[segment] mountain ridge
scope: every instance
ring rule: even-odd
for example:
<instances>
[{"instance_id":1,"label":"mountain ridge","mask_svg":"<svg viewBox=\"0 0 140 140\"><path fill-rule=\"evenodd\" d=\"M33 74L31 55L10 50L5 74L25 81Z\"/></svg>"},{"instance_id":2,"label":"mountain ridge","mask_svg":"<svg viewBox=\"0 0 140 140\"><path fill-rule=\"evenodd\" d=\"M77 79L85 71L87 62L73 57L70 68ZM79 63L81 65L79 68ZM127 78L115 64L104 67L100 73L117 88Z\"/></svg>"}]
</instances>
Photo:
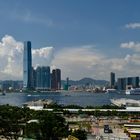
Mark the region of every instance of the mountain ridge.
<instances>
[{"instance_id":1,"label":"mountain ridge","mask_svg":"<svg viewBox=\"0 0 140 140\"><path fill-rule=\"evenodd\" d=\"M94 85L102 86L110 84L109 83L109 81L103 80L98 80L86 77L84 78L83 78L79 80L69 80L69 85L82 85L80 86L84 85L88 85L86 86L91 85L96 86ZM62 83L63 85L66 84L66 80L62 80Z\"/></svg>"}]
</instances>

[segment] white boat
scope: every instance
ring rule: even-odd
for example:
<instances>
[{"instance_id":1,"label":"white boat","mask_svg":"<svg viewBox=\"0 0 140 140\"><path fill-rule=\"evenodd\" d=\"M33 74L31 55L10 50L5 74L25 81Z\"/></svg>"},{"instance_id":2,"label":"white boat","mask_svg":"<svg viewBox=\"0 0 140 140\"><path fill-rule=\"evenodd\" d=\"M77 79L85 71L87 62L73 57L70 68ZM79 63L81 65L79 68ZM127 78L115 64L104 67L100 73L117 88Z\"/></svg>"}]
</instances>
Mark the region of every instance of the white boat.
<instances>
[{"instance_id":1,"label":"white boat","mask_svg":"<svg viewBox=\"0 0 140 140\"><path fill-rule=\"evenodd\" d=\"M125 94L130 95L140 95L140 88L136 88L134 89L127 89L125 92Z\"/></svg>"},{"instance_id":2,"label":"white boat","mask_svg":"<svg viewBox=\"0 0 140 140\"><path fill-rule=\"evenodd\" d=\"M117 90L115 89L106 89L106 92L104 93L117 93Z\"/></svg>"}]
</instances>

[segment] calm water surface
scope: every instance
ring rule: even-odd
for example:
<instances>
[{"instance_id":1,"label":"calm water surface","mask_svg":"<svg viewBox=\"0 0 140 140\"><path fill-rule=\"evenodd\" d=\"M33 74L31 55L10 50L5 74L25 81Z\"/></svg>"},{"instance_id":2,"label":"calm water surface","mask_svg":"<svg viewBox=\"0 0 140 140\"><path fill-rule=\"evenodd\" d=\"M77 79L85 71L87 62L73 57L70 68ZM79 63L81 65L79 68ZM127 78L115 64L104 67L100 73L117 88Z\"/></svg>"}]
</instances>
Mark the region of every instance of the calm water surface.
<instances>
[{"instance_id":1,"label":"calm water surface","mask_svg":"<svg viewBox=\"0 0 140 140\"><path fill-rule=\"evenodd\" d=\"M73 104L83 106L83 107L88 106L93 106L109 104L111 103L110 100L111 99L115 99L124 98L140 100L140 95L129 95L113 93L108 94L102 93L96 93L78 92L67 92L55 93L51 92L50 94L49 92L47 93L12 93L6 93L6 96L0 95L0 104L8 104L17 106L21 106L25 103L29 101L41 99L51 99L59 104L68 105Z\"/></svg>"}]
</instances>

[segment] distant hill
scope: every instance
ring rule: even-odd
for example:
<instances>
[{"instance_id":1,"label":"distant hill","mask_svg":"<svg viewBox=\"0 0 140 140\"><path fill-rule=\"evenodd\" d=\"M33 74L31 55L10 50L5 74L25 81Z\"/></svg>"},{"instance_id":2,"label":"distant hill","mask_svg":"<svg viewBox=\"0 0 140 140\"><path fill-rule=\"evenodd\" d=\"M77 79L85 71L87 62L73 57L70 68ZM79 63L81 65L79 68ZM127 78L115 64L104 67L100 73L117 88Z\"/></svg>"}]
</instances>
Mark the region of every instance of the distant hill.
<instances>
[{"instance_id":1,"label":"distant hill","mask_svg":"<svg viewBox=\"0 0 140 140\"><path fill-rule=\"evenodd\" d=\"M108 81L104 80L97 80L90 78L83 78L83 79L75 81L73 80L69 80L69 85L91 85L96 86L94 85L102 86L107 85L110 83ZM63 85L67 82L65 80L62 80L62 85Z\"/></svg>"}]
</instances>

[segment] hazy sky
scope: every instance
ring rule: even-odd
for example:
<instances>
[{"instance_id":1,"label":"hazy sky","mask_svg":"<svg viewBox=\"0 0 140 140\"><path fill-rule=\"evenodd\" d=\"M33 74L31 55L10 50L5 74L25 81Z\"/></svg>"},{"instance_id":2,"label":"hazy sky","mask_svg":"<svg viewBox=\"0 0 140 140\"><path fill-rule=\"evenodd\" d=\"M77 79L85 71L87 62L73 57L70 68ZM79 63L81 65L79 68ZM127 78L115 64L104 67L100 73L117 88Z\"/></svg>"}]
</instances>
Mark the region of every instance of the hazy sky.
<instances>
[{"instance_id":1,"label":"hazy sky","mask_svg":"<svg viewBox=\"0 0 140 140\"><path fill-rule=\"evenodd\" d=\"M97 79L104 79L109 80L109 74L111 71L115 72L117 77L132 76L140 76L140 7L140 0L1 0L0 9L0 79L22 79L22 58L23 46L22 42L29 39L32 43L33 53L33 62L34 66L41 65L49 65L53 68L60 68L62 71L62 79L66 79L67 75L71 79L80 79L84 77L89 77Z\"/></svg>"}]
</instances>

